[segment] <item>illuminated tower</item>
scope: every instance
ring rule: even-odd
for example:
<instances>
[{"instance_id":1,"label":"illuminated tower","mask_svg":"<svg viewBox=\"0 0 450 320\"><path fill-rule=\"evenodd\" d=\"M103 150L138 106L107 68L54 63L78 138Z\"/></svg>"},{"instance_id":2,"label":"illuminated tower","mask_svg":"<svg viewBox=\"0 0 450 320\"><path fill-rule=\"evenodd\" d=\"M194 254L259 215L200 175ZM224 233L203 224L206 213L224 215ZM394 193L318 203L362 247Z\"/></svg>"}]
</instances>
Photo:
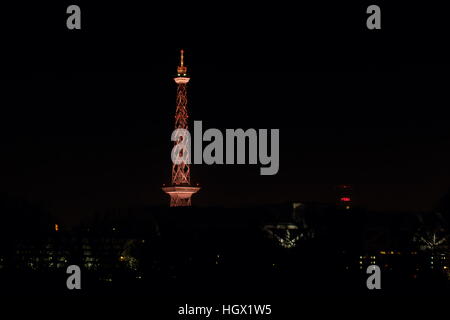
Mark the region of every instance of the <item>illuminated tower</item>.
<instances>
[{"instance_id":1,"label":"illuminated tower","mask_svg":"<svg viewBox=\"0 0 450 320\"><path fill-rule=\"evenodd\" d=\"M187 206L191 206L191 195L195 193L201 188L191 186L190 175L190 164L182 161L177 164L173 163L172 168L172 179L171 186L162 188L165 193L170 194L170 207ZM190 79L187 75L187 69L184 65L184 51L181 50L180 64L177 69L177 75L174 79L177 85L177 93L175 119L175 129L183 129L188 130L188 121L187 96L187 91L186 86ZM183 156L183 159L190 159L190 154L183 154L183 151L180 151L180 156ZM182 137L179 140L174 142L175 145L180 144Z\"/></svg>"}]
</instances>

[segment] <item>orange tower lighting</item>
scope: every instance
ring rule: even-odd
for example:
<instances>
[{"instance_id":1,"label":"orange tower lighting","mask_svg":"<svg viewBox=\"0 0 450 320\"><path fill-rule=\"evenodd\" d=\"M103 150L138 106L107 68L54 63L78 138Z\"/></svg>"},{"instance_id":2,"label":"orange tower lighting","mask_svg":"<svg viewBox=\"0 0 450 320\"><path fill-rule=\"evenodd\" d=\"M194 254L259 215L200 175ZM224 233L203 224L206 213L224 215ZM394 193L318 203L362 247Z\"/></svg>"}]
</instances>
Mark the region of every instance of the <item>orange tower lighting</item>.
<instances>
[{"instance_id":1,"label":"orange tower lighting","mask_svg":"<svg viewBox=\"0 0 450 320\"><path fill-rule=\"evenodd\" d=\"M191 186L190 175L190 164L183 161L180 163L172 163L172 177L171 186L163 187L162 190L170 196L170 207L187 206L191 206L191 198L193 194L199 191L200 187L195 187ZM187 106L187 90L186 86L190 79L187 75L187 68L184 64L184 50L181 50L180 55L180 64L177 69L177 77L173 78L177 86L177 93L175 119L175 129L183 129L188 130L188 118L189 118ZM184 154L184 159L190 159L189 155ZM174 141L175 145L179 144L182 140ZM179 152L188 152L187 150Z\"/></svg>"}]
</instances>

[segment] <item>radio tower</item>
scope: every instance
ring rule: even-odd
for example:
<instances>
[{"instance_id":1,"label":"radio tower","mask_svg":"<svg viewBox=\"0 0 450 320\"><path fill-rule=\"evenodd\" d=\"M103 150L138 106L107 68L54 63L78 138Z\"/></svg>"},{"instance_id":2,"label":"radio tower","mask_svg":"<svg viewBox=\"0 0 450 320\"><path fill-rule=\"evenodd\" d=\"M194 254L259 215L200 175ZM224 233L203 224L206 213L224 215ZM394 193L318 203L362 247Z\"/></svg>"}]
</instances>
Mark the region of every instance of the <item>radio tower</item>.
<instances>
[{"instance_id":1,"label":"radio tower","mask_svg":"<svg viewBox=\"0 0 450 320\"><path fill-rule=\"evenodd\" d=\"M187 206L191 206L191 196L198 191L201 187L192 187L190 181L190 165L182 161L181 163L172 165L172 182L171 186L162 188L165 193L169 194L170 198L170 207ZM180 64L177 69L177 75L174 79L177 85L177 93L175 119L175 129L183 129L188 130L188 121L187 96L186 86L190 79L187 75L187 69L184 65L184 51L181 50ZM190 155L185 153L183 159L190 159ZM177 145L181 142L181 138L173 144Z\"/></svg>"}]
</instances>

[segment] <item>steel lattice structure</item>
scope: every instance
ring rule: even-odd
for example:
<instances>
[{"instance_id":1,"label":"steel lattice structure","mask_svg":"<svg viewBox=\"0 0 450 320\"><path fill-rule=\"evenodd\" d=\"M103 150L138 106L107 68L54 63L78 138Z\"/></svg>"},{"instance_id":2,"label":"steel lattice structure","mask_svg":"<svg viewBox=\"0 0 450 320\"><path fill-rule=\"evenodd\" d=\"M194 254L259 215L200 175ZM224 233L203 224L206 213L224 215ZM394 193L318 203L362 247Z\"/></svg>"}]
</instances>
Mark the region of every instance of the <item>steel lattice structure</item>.
<instances>
[{"instance_id":1,"label":"steel lattice structure","mask_svg":"<svg viewBox=\"0 0 450 320\"><path fill-rule=\"evenodd\" d=\"M201 188L191 186L190 175L190 166L186 159L190 159L190 155L185 153L189 151L185 149L180 151L180 157L186 160L179 163L173 163L172 168L172 185L169 187L164 187L162 190L171 196L170 207L185 206L191 206L191 195L195 193ZM177 85L177 93L175 119L175 129L183 129L188 130L188 118L189 118L187 106L187 84L190 79L187 75L187 69L184 65L184 51L181 49L180 65L177 69L177 75L174 79ZM182 136L178 140L174 142L175 146L181 143Z\"/></svg>"},{"instance_id":2,"label":"steel lattice structure","mask_svg":"<svg viewBox=\"0 0 450 320\"><path fill-rule=\"evenodd\" d=\"M188 130L188 123L187 100L187 94L186 85L190 78L184 77L178 77L174 79L177 84L177 105L175 115L175 129L183 129ZM190 185L190 165L184 161L180 163L172 165L172 185ZM187 160L190 156L189 154L183 154L183 150L182 149L180 152L180 157L184 156ZM175 143L175 145L181 143L182 136ZM185 153L189 151L184 150Z\"/></svg>"}]
</instances>

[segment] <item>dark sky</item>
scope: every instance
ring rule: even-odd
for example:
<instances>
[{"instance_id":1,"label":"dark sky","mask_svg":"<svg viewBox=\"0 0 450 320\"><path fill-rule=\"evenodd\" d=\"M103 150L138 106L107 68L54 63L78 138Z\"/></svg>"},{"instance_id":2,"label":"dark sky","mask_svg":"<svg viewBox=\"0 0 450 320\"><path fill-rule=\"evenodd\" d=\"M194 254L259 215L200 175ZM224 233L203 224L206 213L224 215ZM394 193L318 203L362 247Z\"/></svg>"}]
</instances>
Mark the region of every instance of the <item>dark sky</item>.
<instances>
[{"instance_id":1,"label":"dark sky","mask_svg":"<svg viewBox=\"0 0 450 320\"><path fill-rule=\"evenodd\" d=\"M63 220L71 222L105 209L168 203L167 197L159 188L170 179L170 136L175 108L175 85L172 80L178 61L178 49L186 48L186 63L192 77L189 89L191 120L202 120L204 128L279 128L281 138L280 171L276 176L259 176L259 165L231 166L193 166L192 179L204 188L193 198L196 205L238 205L281 202L289 200L331 202L335 199L334 186L343 183L355 185L355 203L373 210L430 210L450 187L450 136L447 112L448 106L449 66L441 49L444 32L438 18L424 28L407 25L392 18L402 10L393 7L383 15L385 29L374 35L364 30L364 5L341 8L338 15L315 6L305 6L302 12L259 7L258 12L215 10L180 27L180 23L170 10L159 11L111 5L106 7L85 4L85 27L79 34L67 33L63 18L54 18L61 5L46 8L48 17L42 21L39 28L18 28L18 36L11 35L15 51L11 56L9 68L2 74L7 84L2 97L0 191L34 202ZM109 25L107 17L120 17L119 22ZM432 38L427 31L434 29Z\"/></svg>"},{"instance_id":2,"label":"dark sky","mask_svg":"<svg viewBox=\"0 0 450 320\"><path fill-rule=\"evenodd\" d=\"M445 104L447 82L441 82L443 74L435 69L411 66L399 72L344 72L256 73L222 73L219 81L211 81L213 71L203 66L188 65L192 70L192 82L189 87L191 119L202 120L205 128L281 128L280 172L274 176L259 176L259 165L231 166L193 166L192 177L204 187L194 199L197 205L234 205L295 200L331 202L334 198L334 185L342 183L355 184L356 203L377 210L429 210L450 186L450 146L446 114L435 107ZM166 74L160 71L136 73L23 73L14 82L13 100L3 116L2 155L2 190L26 198L58 214L76 216L108 208L168 203L168 199L158 188L170 178L170 136L175 105L175 85L171 77L175 66L168 65Z\"/></svg>"}]
</instances>

